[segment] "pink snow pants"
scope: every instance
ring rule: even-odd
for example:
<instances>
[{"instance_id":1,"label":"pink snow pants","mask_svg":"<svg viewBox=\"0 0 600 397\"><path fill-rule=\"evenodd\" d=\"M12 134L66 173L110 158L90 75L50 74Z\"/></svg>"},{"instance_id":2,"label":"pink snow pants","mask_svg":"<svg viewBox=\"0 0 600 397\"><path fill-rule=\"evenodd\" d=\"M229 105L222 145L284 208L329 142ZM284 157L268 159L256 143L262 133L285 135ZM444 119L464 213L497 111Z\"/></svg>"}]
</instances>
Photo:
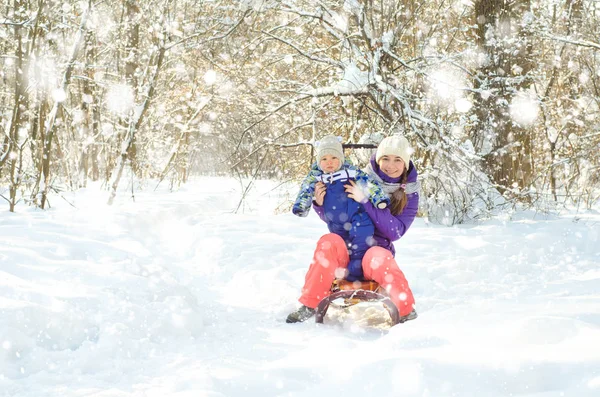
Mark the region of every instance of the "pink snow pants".
<instances>
[{"instance_id":1,"label":"pink snow pants","mask_svg":"<svg viewBox=\"0 0 600 397\"><path fill-rule=\"evenodd\" d=\"M344 279L349 261L349 255L344 240L336 234L330 233L321 237L317 244L313 259L305 278L305 282L299 301L304 305L314 309L323 298L330 295L330 289L334 279ZM365 279L376 281L382 287L386 289L392 301L398 309L401 316L406 316L412 311L415 302L414 297L406 279L395 260L390 251L381 247L370 247L362 259L362 266Z\"/></svg>"}]
</instances>

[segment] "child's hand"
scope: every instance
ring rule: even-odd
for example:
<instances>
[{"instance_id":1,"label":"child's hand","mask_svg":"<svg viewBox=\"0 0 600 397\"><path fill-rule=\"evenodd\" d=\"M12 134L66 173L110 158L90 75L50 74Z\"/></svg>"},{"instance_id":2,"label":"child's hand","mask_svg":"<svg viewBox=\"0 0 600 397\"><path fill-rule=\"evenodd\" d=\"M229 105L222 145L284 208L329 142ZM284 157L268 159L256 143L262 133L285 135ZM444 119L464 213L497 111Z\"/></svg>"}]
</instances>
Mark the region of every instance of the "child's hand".
<instances>
[{"instance_id":1,"label":"child's hand","mask_svg":"<svg viewBox=\"0 0 600 397\"><path fill-rule=\"evenodd\" d=\"M325 194L326 194L326 185L322 182L317 182L315 185L314 199L313 199L315 203L319 206L323 206Z\"/></svg>"},{"instance_id":2,"label":"child's hand","mask_svg":"<svg viewBox=\"0 0 600 397\"><path fill-rule=\"evenodd\" d=\"M344 185L345 189L345 192L349 195L347 196L355 200L356 202L361 203L365 203L368 201L368 197L361 188L361 187L356 184L355 181L349 181L350 185Z\"/></svg>"}]
</instances>

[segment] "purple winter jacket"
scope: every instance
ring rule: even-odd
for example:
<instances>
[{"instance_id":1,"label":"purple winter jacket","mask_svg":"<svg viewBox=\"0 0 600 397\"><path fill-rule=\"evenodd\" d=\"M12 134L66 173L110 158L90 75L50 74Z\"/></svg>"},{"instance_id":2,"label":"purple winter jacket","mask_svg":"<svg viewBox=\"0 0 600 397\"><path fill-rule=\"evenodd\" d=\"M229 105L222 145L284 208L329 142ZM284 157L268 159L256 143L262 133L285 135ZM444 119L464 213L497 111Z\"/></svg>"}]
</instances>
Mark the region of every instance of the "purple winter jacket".
<instances>
[{"instance_id":1,"label":"purple winter jacket","mask_svg":"<svg viewBox=\"0 0 600 397\"><path fill-rule=\"evenodd\" d=\"M392 242L401 238L406 232L414 221L418 210L419 196L418 189L415 192L407 194L408 200L407 204L403 211L396 216L393 216L388 208L384 209L378 209L369 201L363 204L364 208L371 219L375 227L374 237L377 244L376 245L389 250L395 255L395 249ZM385 182L394 183L399 183L400 178L391 178L381 171L373 157L371 160L371 165L376 174ZM407 177L407 185L412 183L416 185L418 173L412 161L411 160ZM324 208L313 202L313 208L320 218L325 221L324 212Z\"/></svg>"}]
</instances>

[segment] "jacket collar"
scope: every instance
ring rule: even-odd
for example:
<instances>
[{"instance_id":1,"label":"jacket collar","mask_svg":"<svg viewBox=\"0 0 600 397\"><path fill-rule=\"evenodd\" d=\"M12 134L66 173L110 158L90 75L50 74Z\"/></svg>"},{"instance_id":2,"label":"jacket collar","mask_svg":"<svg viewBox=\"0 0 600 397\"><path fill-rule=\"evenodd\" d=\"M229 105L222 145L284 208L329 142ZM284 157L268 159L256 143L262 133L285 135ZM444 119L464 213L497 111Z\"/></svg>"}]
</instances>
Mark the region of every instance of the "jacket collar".
<instances>
[{"instance_id":1,"label":"jacket collar","mask_svg":"<svg viewBox=\"0 0 600 397\"><path fill-rule=\"evenodd\" d=\"M357 175L357 171L352 169L341 169L341 170L328 174L321 174L318 178L320 181L326 184L330 184L336 181L343 180L355 179Z\"/></svg>"}]
</instances>

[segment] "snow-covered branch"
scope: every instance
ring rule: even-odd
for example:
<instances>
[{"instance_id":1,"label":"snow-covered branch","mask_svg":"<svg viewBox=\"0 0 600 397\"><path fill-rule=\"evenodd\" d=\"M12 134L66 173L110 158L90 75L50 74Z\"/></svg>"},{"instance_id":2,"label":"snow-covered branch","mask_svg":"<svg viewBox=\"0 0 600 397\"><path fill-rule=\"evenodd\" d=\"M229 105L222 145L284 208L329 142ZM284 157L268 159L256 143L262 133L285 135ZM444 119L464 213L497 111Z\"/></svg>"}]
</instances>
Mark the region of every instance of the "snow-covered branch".
<instances>
[{"instance_id":1,"label":"snow-covered branch","mask_svg":"<svg viewBox=\"0 0 600 397\"><path fill-rule=\"evenodd\" d=\"M206 38L198 43L199 45L203 45L213 41L221 40L226 38L234 32L250 13L250 10L246 10L240 18L226 31L221 34L213 36ZM167 51L177 46L185 43L193 39L207 34L207 32L213 32L214 28L212 29L208 29L204 31L198 32L182 38L164 47Z\"/></svg>"},{"instance_id":2,"label":"snow-covered branch","mask_svg":"<svg viewBox=\"0 0 600 397\"><path fill-rule=\"evenodd\" d=\"M299 47L290 41L282 38L267 31L262 31L262 33L273 39L278 41L294 49L297 53L306 58L313 61L328 64L334 66L339 66L339 63L332 60L333 59L322 58L316 57L299 48Z\"/></svg>"},{"instance_id":3,"label":"snow-covered branch","mask_svg":"<svg viewBox=\"0 0 600 397\"><path fill-rule=\"evenodd\" d=\"M600 43L593 42L585 40L577 40L571 39L567 37L563 37L546 33L545 32L544 36L552 40L558 41L570 44L577 46L591 48L598 50L600 50Z\"/></svg>"}]
</instances>

